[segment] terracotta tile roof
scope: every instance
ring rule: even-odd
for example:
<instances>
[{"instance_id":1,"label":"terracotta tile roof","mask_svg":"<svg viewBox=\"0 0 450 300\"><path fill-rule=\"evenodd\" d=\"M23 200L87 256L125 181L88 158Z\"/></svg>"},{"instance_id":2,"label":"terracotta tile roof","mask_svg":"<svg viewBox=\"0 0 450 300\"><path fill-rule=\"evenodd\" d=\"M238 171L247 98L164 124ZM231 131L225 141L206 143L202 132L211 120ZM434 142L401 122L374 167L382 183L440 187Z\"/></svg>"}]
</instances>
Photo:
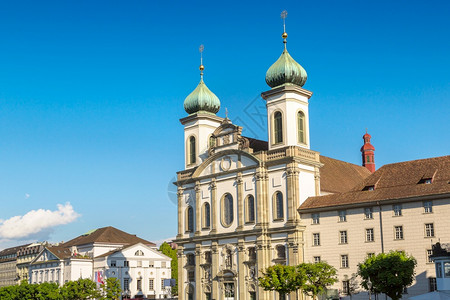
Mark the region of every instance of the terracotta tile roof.
<instances>
[{"instance_id":1,"label":"terracotta tile roof","mask_svg":"<svg viewBox=\"0 0 450 300\"><path fill-rule=\"evenodd\" d=\"M367 202L384 201L424 196L441 195L450 194L450 156L445 156L434 158L410 161L385 165L357 185L350 191L343 193L312 197L308 198L299 208L300 212L312 209L325 208L344 205L363 204ZM432 184L423 183L423 179L432 179ZM374 186L374 190L363 190L369 186Z\"/></svg>"},{"instance_id":2,"label":"terracotta tile roof","mask_svg":"<svg viewBox=\"0 0 450 300\"><path fill-rule=\"evenodd\" d=\"M266 151L268 150L268 143L269 142L265 141L243 136L245 138L249 140L249 146L252 150L253 148L253 152Z\"/></svg>"},{"instance_id":3,"label":"terracotta tile roof","mask_svg":"<svg viewBox=\"0 0 450 300\"><path fill-rule=\"evenodd\" d=\"M320 185L321 191L332 193L340 193L348 191L360 183L372 173L365 167L361 166L338 160L320 155L320 162L324 164L322 168L320 168Z\"/></svg>"},{"instance_id":4,"label":"terracotta tile roof","mask_svg":"<svg viewBox=\"0 0 450 300\"><path fill-rule=\"evenodd\" d=\"M113 244L125 245L139 243L139 242L152 247L157 245L151 242L140 238L135 235L132 235L120 230L110 226L97 229L93 231L77 237L61 245L64 247L77 246L94 243Z\"/></svg>"}]
</instances>

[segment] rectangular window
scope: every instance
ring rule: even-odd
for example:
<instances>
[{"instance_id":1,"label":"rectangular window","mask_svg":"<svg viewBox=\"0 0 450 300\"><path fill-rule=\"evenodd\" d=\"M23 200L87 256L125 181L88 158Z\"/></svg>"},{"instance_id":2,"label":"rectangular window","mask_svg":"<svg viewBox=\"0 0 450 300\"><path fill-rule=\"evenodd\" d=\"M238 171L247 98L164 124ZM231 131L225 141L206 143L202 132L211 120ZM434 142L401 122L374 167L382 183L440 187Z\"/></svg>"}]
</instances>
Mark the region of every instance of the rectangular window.
<instances>
[{"instance_id":1,"label":"rectangular window","mask_svg":"<svg viewBox=\"0 0 450 300\"><path fill-rule=\"evenodd\" d=\"M425 224L425 237L434 237L434 224L432 223L429 223Z\"/></svg>"},{"instance_id":2,"label":"rectangular window","mask_svg":"<svg viewBox=\"0 0 450 300\"><path fill-rule=\"evenodd\" d=\"M448 262L444 262L444 275L446 278L450 278L450 263Z\"/></svg>"},{"instance_id":3,"label":"rectangular window","mask_svg":"<svg viewBox=\"0 0 450 300\"><path fill-rule=\"evenodd\" d=\"M348 268L349 266L349 264L348 255L341 255L341 268Z\"/></svg>"},{"instance_id":4,"label":"rectangular window","mask_svg":"<svg viewBox=\"0 0 450 300\"><path fill-rule=\"evenodd\" d=\"M347 236L347 231L341 231L339 232L340 238L340 244L346 244L348 243Z\"/></svg>"},{"instance_id":5,"label":"rectangular window","mask_svg":"<svg viewBox=\"0 0 450 300\"><path fill-rule=\"evenodd\" d=\"M194 282L195 280L195 275L194 271L189 271L188 274L188 281L190 282Z\"/></svg>"},{"instance_id":6,"label":"rectangular window","mask_svg":"<svg viewBox=\"0 0 450 300\"><path fill-rule=\"evenodd\" d=\"M166 268L166 262L161 262L161 268Z\"/></svg>"},{"instance_id":7,"label":"rectangular window","mask_svg":"<svg viewBox=\"0 0 450 300\"><path fill-rule=\"evenodd\" d=\"M429 279L428 277L429 285L429 292L433 292L437 290L437 286L436 279L435 277L430 277Z\"/></svg>"},{"instance_id":8,"label":"rectangular window","mask_svg":"<svg viewBox=\"0 0 450 300\"><path fill-rule=\"evenodd\" d=\"M424 213L430 213L434 212L432 210L432 201L425 201L424 203L423 201Z\"/></svg>"},{"instance_id":9,"label":"rectangular window","mask_svg":"<svg viewBox=\"0 0 450 300\"><path fill-rule=\"evenodd\" d=\"M137 261L137 267L142 267L142 261Z\"/></svg>"},{"instance_id":10,"label":"rectangular window","mask_svg":"<svg viewBox=\"0 0 450 300\"><path fill-rule=\"evenodd\" d=\"M403 226L396 226L394 227L395 235L395 240L403 240Z\"/></svg>"},{"instance_id":11,"label":"rectangular window","mask_svg":"<svg viewBox=\"0 0 450 300\"><path fill-rule=\"evenodd\" d=\"M349 294L350 285L348 280L344 280L346 281L342 281L343 287L342 285L343 291L343 293L347 295Z\"/></svg>"},{"instance_id":12,"label":"rectangular window","mask_svg":"<svg viewBox=\"0 0 450 300\"><path fill-rule=\"evenodd\" d=\"M129 278L125 278L124 281L124 285L123 283L124 289L124 291L129 291Z\"/></svg>"},{"instance_id":13,"label":"rectangular window","mask_svg":"<svg viewBox=\"0 0 450 300\"><path fill-rule=\"evenodd\" d=\"M427 254L426 259L427 263L433 263L432 259L430 257L432 254L432 250L430 249L425 250L427 251Z\"/></svg>"},{"instance_id":14,"label":"rectangular window","mask_svg":"<svg viewBox=\"0 0 450 300\"><path fill-rule=\"evenodd\" d=\"M164 287L164 279L161 279L161 288L163 291Z\"/></svg>"},{"instance_id":15,"label":"rectangular window","mask_svg":"<svg viewBox=\"0 0 450 300\"><path fill-rule=\"evenodd\" d=\"M400 204L395 204L397 205L393 205L394 216L402 216L402 205Z\"/></svg>"},{"instance_id":16,"label":"rectangular window","mask_svg":"<svg viewBox=\"0 0 450 300\"><path fill-rule=\"evenodd\" d=\"M373 219L373 209L371 208L366 208L364 209L365 219Z\"/></svg>"},{"instance_id":17,"label":"rectangular window","mask_svg":"<svg viewBox=\"0 0 450 300\"><path fill-rule=\"evenodd\" d=\"M115 260L111 260L110 265L112 267L116 267L116 261Z\"/></svg>"},{"instance_id":18,"label":"rectangular window","mask_svg":"<svg viewBox=\"0 0 450 300\"><path fill-rule=\"evenodd\" d=\"M141 279L137 279L137 290L140 291L142 290L142 280Z\"/></svg>"},{"instance_id":19,"label":"rectangular window","mask_svg":"<svg viewBox=\"0 0 450 300\"><path fill-rule=\"evenodd\" d=\"M367 229L366 230L366 242L373 242L374 240L374 230L373 228L369 228Z\"/></svg>"},{"instance_id":20,"label":"rectangular window","mask_svg":"<svg viewBox=\"0 0 450 300\"><path fill-rule=\"evenodd\" d=\"M374 254L376 253L367 253L367 257L370 258L376 255Z\"/></svg>"},{"instance_id":21,"label":"rectangular window","mask_svg":"<svg viewBox=\"0 0 450 300\"><path fill-rule=\"evenodd\" d=\"M338 212L339 218L339 222L346 222L346 211L344 210L342 210Z\"/></svg>"},{"instance_id":22,"label":"rectangular window","mask_svg":"<svg viewBox=\"0 0 450 300\"><path fill-rule=\"evenodd\" d=\"M442 272L442 264L443 263L439 262L435 264L436 268L436 276L437 278L441 278L443 277Z\"/></svg>"},{"instance_id":23,"label":"rectangular window","mask_svg":"<svg viewBox=\"0 0 450 300\"><path fill-rule=\"evenodd\" d=\"M312 224L319 224L320 220L320 215L318 213L314 213L313 215L312 213Z\"/></svg>"},{"instance_id":24,"label":"rectangular window","mask_svg":"<svg viewBox=\"0 0 450 300\"><path fill-rule=\"evenodd\" d=\"M149 290L154 290L154 279L149 279Z\"/></svg>"},{"instance_id":25,"label":"rectangular window","mask_svg":"<svg viewBox=\"0 0 450 300\"><path fill-rule=\"evenodd\" d=\"M313 257L314 263L318 263L321 262L321 257L319 256L315 256Z\"/></svg>"},{"instance_id":26,"label":"rectangular window","mask_svg":"<svg viewBox=\"0 0 450 300\"><path fill-rule=\"evenodd\" d=\"M129 267L129 261L124 261L124 267Z\"/></svg>"},{"instance_id":27,"label":"rectangular window","mask_svg":"<svg viewBox=\"0 0 450 300\"><path fill-rule=\"evenodd\" d=\"M313 245L316 246L320 246L320 233L313 233Z\"/></svg>"}]
</instances>

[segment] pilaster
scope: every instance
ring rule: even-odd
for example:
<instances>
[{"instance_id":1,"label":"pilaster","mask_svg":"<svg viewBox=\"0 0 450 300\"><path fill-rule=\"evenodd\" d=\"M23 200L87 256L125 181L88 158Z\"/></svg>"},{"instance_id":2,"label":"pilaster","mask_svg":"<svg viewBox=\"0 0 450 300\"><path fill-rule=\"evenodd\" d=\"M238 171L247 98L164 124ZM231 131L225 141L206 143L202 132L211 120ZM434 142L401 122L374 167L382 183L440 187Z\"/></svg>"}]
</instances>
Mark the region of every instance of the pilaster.
<instances>
[{"instance_id":1,"label":"pilaster","mask_svg":"<svg viewBox=\"0 0 450 300\"><path fill-rule=\"evenodd\" d=\"M245 259L245 251L244 240L245 239L241 238L238 241L238 277L239 295L239 299L246 299L245 278L245 267L244 263Z\"/></svg>"},{"instance_id":2,"label":"pilaster","mask_svg":"<svg viewBox=\"0 0 450 300\"><path fill-rule=\"evenodd\" d=\"M185 300L185 290L186 286L185 285L184 268L186 261L184 253L183 254L184 247L180 245L178 245L177 253L178 263L178 299L181 300Z\"/></svg>"},{"instance_id":3,"label":"pilaster","mask_svg":"<svg viewBox=\"0 0 450 300\"><path fill-rule=\"evenodd\" d=\"M196 197L195 202L195 226L196 230L195 233L196 236L201 234L201 202L200 204L201 196L201 190L200 183L198 180L195 185L195 193Z\"/></svg>"},{"instance_id":4,"label":"pilaster","mask_svg":"<svg viewBox=\"0 0 450 300\"><path fill-rule=\"evenodd\" d=\"M212 272L212 290L211 295L213 300L214 299L219 300L220 298L219 285L217 277L217 275L219 271L219 256L218 245L217 241L212 241L211 253L212 257L211 274Z\"/></svg>"},{"instance_id":5,"label":"pilaster","mask_svg":"<svg viewBox=\"0 0 450 300\"><path fill-rule=\"evenodd\" d=\"M217 231L217 191L216 180L213 178L211 181L210 185L211 197L211 229L210 233L216 233Z\"/></svg>"},{"instance_id":6,"label":"pilaster","mask_svg":"<svg viewBox=\"0 0 450 300\"><path fill-rule=\"evenodd\" d=\"M315 188L315 196L320 196L320 174L319 167L315 166L314 168L314 172Z\"/></svg>"},{"instance_id":7,"label":"pilaster","mask_svg":"<svg viewBox=\"0 0 450 300\"><path fill-rule=\"evenodd\" d=\"M299 222L299 215L297 211L299 204L299 169L295 163L289 163L286 169L287 183L287 193L288 213L287 224L291 225L291 224Z\"/></svg>"},{"instance_id":8,"label":"pilaster","mask_svg":"<svg viewBox=\"0 0 450 300\"><path fill-rule=\"evenodd\" d=\"M239 231L243 230L244 224L244 202L243 195L244 193L243 188L243 184L242 173L238 173L237 178L236 176L237 194L238 216L238 225L237 230Z\"/></svg>"},{"instance_id":9,"label":"pilaster","mask_svg":"<svg viewBox=\"0 0 450 300\"><path fill-rule=\"evenodd\" d=\"M199 243L200 244L196 244L195 253L195 290L196 300L201 300L203 295L202 291L201 278L202 273L201 272L202 268L201 267L201 244Z\"/></svg>"},{"instance_id":10,"label":"pilaster","mask_svg":"<svg viewBox=\"0 0 450 300\"><path fill-rule=\"evenodd\" d=\"M181 237L183 233L183 223L184 225L183 218L183 209L182 205L183 199L183 188L180 186L179 185L177 189L178 215L178 234L177 238L181 238Z\"/></svg>"}]
</instances>

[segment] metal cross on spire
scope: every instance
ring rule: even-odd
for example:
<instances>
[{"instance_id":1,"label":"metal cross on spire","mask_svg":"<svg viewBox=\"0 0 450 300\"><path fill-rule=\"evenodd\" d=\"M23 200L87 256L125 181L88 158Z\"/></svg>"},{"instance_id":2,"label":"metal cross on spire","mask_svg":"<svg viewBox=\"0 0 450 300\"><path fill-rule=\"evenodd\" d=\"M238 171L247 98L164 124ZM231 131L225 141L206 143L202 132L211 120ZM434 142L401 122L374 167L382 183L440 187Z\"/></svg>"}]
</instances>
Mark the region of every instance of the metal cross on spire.
<instances>
[{"instance_id":1,"label":"metal cross on spire","mask_svg":"<svg viewBox=\"0 0 450 300\"><path fill-rule=\"evenodd\" d=\"M286 32L285 25L285 20L287 16L287 14L288 14L286 10L283 10L281 13L281 17L283 20L283 32Z\"/></svg>"},{"instance_id":2,"label":"metal cross on spire","mask_svg":"<svg viewBox=\"0 0 450 300\"><path fill-rule=\"evenodd\" d=\"M203 59L202 54L204 50L204 46L202 43L199 47L199 48L201 63L199 68L201 72L200 74L203 78L203 72L204 68L203 63Z\"/></svg>"},{"instance_id":3,"label":"metal cross on spire","mask_svg":"<svg viewBox=\"0 0 450 300\"><path fill-rule=\"evenodd\" d=\"M228 118L228 110L229 109L225 108L225 114L227 120Z\"/></svg>"}]
</instances>

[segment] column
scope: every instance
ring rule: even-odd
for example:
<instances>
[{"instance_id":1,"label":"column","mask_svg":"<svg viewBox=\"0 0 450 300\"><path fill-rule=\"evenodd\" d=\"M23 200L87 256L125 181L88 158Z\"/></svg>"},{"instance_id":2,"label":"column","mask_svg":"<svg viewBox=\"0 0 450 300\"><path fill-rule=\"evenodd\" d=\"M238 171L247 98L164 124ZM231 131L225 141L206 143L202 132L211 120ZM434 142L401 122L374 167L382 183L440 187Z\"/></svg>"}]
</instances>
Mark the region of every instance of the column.
<instances>
[{"instance_id":1,"label":"column","mask_svg":"<svg viewBox=\"0 0 450 300\"><path fill-rule=\"evenodd\" d=\"M216 181L213 177L210 184L211 198L211 229L210 233L212 234L217 232L217 190Z\"/></svg>"},{"instance_id":2,"label":"column","mask_svg":"<svg viewBox=\"0 0 450 300\"><path fill-rule=\"evenodd\" d=\"M177 247L178 247L177 251L178 251L177 255L178 259L178 299L181 300L185 300L185 285L184 268L186 261L185 256L183 252L184 248L182 245L178 244Z\"/></svg>"},{"instance_id":3,"label":"column","mask_svg":"<svg viewBox=\"0 0 450 300\"><path fill-rule=\"evenodd\" d=\"M195 202L195 234L196 236L201 234L201 202L201 190L200 183L198 180L195 185L195 195L196 193Z\"/></svg>"},{"instance_id":4,"label":"column","mask_svg":"<svg viewBox=\"0 0 450 300\"><path fill-rule=\"evenodd\" d=\"M261 227L264 224L268 224L268 217L267 210L268 212L267 197L267 184L268 176L266 170L263 168L258 168L255 175L256 185L256 198L257 220L257 227Z\"/></svg>"},{"instance_id":5,"label":"column","mask_svg":"<svg viewBox=\"0 0 450 300\"><path fill-rule=\"evenodd\" d=\"M237 198L238 218L238 225L237 230L243 230L244 224L244 204L243 193L244 195L243 188L243 184L242 173L238 173L238 174L236 178L237 190Z\"/></svg>"},{"instance_id":6,"label":"column","mask_svg":"<svg viewBox=\"0 0 450 300\"><path fill-rule=\"evenodd\" d=\"M197 243L199 244L196 244L195 255L195 296L196 294L195 300L199 300L203 299L203 296L201 278L202 274L201 273L202 268L201 267L201 243Z\"/></svg>"},{"instance_id":7,"label":"column","mask_svg":"<svg viewBox=\"0 0 450 300\"><path fill-rule=\"evenodd\" d=\"M212 282L212 290L211 295L212 299L219 300L220 298L219 284L218 282L217 275L219 271L219 254L218 245L217 241L212 241L212 248L211 252L212 258L211 272Z\"/></svg>"}]
</instances>

